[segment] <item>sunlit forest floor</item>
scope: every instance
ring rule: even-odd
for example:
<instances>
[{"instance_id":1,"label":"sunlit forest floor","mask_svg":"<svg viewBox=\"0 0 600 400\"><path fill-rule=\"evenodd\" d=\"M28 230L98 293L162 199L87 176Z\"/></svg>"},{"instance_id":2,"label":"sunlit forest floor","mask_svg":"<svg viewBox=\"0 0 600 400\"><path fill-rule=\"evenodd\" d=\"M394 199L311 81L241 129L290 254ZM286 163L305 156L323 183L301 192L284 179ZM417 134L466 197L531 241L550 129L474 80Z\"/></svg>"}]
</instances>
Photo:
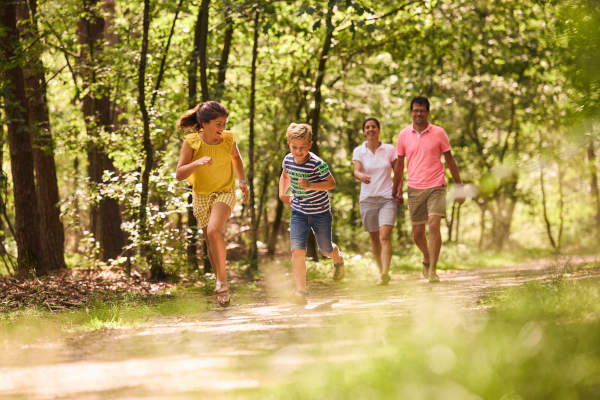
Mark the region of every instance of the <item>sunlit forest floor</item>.
<instances>
[{"instance_id":1,"label":"sunlit forest floor","mask_svg":"<svg viewBox=\"0 0 600 400\"><path fill-rule=\"evenodd\" d=\"M369 399L392 398L463 399L598 398L600 391L600 266L598 256L550 258L519 265L440 271L441 284L429 284L415 271L394 271L389 287L375 286L372 277L354 270L350 259L347 280L337 285L328 278L329 263L310 264L310 301L307 307L293 305L289 300L291 278L276 260L261 265L261 279L254 283L233 283L233 306L220 310L204 288L170 289L169 294L152 302L131 298L118 303L101 302L83 310L40 316L15 315L3 319L0 334L0 396L4 398L74 399L227 398ZM354 265L363 262L360 256L354 256Z\"/></svg>"}]
</instances>

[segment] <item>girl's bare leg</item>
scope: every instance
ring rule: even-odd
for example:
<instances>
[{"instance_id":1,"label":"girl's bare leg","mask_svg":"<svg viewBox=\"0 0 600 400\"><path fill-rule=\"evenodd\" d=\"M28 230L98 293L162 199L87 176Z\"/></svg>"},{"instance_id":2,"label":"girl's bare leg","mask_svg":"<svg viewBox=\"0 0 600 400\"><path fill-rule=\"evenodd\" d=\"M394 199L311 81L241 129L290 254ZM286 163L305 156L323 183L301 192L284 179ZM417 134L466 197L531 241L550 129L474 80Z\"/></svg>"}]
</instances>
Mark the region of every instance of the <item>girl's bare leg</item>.
<instances>
[{"instance_id":1,"label":"girl's bare leg","mask_svg":"<svg viewBox=\"0 0 600 400\"><path fill-rule=\"evenodd\" d=\"M207 239L209 250L209 257L218 281L222 282L224 287L227 287L226 258L226 245L223 234L224 227L231 213L230 207L224 203L217 202L212 206L208 225L204 230Z\"/></svg>"}]
</instances>

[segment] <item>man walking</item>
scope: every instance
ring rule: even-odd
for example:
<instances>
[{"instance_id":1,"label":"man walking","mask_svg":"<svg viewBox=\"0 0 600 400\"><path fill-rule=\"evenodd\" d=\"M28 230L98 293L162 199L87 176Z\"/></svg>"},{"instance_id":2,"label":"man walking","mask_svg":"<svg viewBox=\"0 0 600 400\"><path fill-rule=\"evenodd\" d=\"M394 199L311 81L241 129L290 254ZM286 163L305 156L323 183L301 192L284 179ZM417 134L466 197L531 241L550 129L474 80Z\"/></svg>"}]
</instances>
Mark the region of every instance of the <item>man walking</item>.
<instances>
[{"instance_id":1,"label":"man walking","mask_svg":"<svg viewBox=\"0 0 600 400\"><path fill-rule=\"evenodd\" d=\"M439 278L436 272L436 268L442 244L440 226L441 218L445 217L446 203L446 183L444 167L441 161L442 154L456 185L462 185L457 165L452 155L448 137L443 128L429 123L429 116L430 104L426 97L414 97L410 104L410 113L413 122L399 133L397 143L398 160L394 178L399 179L395 196L398 202L403 203L403 183L404 161L406 157L407 173L407 195L414 240L423 255L423 276L431 282L438 282ZM461 204L465 201L461 191L456 191L462 194L455 199ZM429 241L426 234L426 223L429 229Z\"/></svg>"}]
</instances>

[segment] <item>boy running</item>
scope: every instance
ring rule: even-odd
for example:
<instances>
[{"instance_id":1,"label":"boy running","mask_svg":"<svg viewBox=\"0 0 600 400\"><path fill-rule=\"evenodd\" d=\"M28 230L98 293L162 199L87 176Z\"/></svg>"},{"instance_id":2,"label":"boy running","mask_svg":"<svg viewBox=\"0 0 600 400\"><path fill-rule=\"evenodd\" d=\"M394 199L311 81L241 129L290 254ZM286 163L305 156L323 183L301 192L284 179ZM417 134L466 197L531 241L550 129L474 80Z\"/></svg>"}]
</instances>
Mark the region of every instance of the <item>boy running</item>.
<instances>
[{"instance_id":1,"label":"boy running","mask_svg":"<svg viewBox=\"0 0 600 400\"><path fill-rule=\"evenodd\" d=\"M335 188L336 184L327 164L313 153L309 151L312 145L312 130L310 125L291 123L288 128L286 134L290 151L285 157L282 164L282 172L279 183L279 198L286 204L291 205L290 234L292 257L292 263L296 286L295 298L298 304L307 304L305 255L309 229L313 230L320 252L325 256L333 259L334 269L333 280L342 280L344 273L344 263L342 254L338 246L332 242L332 217L329 198L327 191ZM288 195L287 190L291 187L292 194Z\"/></svg>"}]
</instances>

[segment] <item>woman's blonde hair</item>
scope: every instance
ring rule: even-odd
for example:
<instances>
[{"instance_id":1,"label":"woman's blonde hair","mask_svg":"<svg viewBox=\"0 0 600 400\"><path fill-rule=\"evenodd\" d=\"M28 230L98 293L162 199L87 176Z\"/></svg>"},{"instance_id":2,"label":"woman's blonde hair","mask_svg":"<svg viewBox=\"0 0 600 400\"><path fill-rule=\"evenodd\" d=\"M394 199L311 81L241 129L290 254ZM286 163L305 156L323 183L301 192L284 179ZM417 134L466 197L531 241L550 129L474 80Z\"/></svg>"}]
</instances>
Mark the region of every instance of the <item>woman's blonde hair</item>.
<instances>
[{"instance_id":1,"label":"woman's blonde hair","mask_svg":"<svg viewBox=\"0 0 600 400\"><path fill-rule=\"evenodd\" d=\"M286 133L287 138L288 142L295 139L302 140L308 143L312 141L312 129L310 125L303 123L299 124L295 123L291 123L288 127Z\"/></svg>"}]
</instances>

